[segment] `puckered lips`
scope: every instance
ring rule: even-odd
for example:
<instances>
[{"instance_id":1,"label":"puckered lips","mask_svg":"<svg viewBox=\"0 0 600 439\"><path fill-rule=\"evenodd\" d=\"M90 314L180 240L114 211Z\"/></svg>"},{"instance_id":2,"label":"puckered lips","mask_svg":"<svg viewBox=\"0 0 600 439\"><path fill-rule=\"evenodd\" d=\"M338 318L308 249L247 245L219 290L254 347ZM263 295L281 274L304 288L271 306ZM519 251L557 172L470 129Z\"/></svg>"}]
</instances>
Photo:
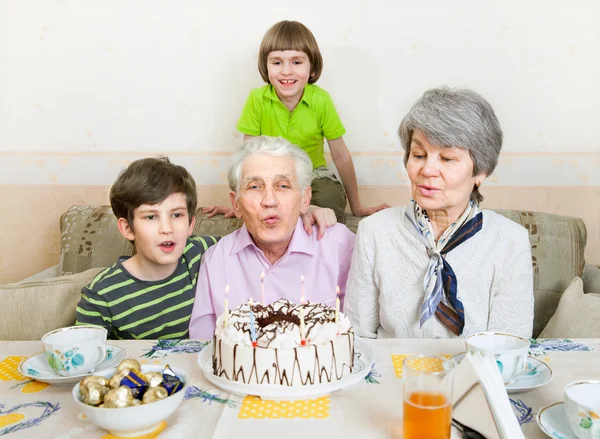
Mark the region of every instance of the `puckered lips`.
<instances>
[{"instance_id":1,"label":"puckered lips","mask_svg":"<svg viewBox=\"0 0 600 439\"><path fill-rule=\"evenodd\" d=\"M428 197L431 197L437 194L440 190L439 188L433 186L425 185L417 185L418 188L421 195Z\"/></svg>"},{"instance_id":2,"label":"puckered lips","mask_svg":"<svg viewBox=\"0 0 600 439\"><path fill-rule=\"evenodd\" d=\"M281 220L280 216L276 214L267 214L262 217L261 220L264 224L270 227L276 226Z\"/></svg>"},{"instance_id":3,"label":"puckered lips","mask_svg":"<svg viewBox=\"0 0 600 439\"><path fill-rule=\"evenodd\" d=\"M176 245L177 244L173 241L167 240L158 245L161 250L162 251L166 253L170 253L175 249Z\"/></svg>"}]
</instances>

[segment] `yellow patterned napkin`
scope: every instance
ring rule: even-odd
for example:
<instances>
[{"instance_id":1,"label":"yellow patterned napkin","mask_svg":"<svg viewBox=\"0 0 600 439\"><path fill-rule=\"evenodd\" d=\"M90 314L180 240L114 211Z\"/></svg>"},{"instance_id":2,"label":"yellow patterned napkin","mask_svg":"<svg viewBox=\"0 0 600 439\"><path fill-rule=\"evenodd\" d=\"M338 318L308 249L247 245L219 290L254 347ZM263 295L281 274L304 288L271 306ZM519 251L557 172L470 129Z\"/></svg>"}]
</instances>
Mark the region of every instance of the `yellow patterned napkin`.
<instances>
[{"instance_id":1,"label":"yellow patterned napkin","mask_svg":"<svg viewBox=\"0 0 600 439\"><path fill-rule=\"evenodd\" d=\"M330 413L330 397L326 396L314 399L302 400L283 401L263 400L256 396L248 395L244 399L238 415L238 419L324 419L329 417Z\"/></svg>"},{"instance_id":2,"label":"yellow patterned napkin","mask_svg":"<svg viewBox=\"0 0 600 439\"><path fill-rule=\"evenodd\" d=\"M441 362L432 359L426 358L419 358L414 361L415 362L411 365L418 370L429 371L433 371L442 370ZM397 378L402 378L402 374L403 362L405 358L416 354L407 354L403 355L393 354L392 359ZM453 355L449 354L440 354L436 355L444 358L449 358Z\"/></svg>"}]
</instances>

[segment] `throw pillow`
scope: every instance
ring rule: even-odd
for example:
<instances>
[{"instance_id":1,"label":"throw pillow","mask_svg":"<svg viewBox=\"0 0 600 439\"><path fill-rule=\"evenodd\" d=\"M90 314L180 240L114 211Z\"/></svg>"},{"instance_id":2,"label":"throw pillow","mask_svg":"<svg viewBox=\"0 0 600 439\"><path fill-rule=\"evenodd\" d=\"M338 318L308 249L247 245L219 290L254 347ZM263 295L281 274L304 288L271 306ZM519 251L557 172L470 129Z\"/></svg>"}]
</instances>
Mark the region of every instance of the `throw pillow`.
<instances>
[{"instance_id":1,"label":"throw pillow","mask_svg":"<svg viewBox=\"0 0 600 439\"><path fill-rule=\"evenodd\" d=\"M94 268L81 273L41 280L19 283L0 285L0 340L40 340L45 333L55 329L75 325L76 307L81 295L81 289L103 268Z\"/></svg>"},{"instance_id":2,"label":"throw pillow","mask_svg":"<svg viewBox=\"0 0 600 439\"><path fill-rule=\"evenodd\" d=\"M583 289L583 281L577 276L563 294L561 298L556 312L547 325L541 333L539 338L596 338L600 337L600 294L594 294L592 293L584 294Z\"/></svg>"},{"instance_id":3,"label":"throw pillow","mask_svg":"<svg viewBox=\"0 0 600 439\"><path fill-rule=\"evenodd\" d=\"M61 250L59 266L60 275L79 273L95 267L108 267L115 263L120 256L131 256L133 252L133 245L120 234L117 225L117 221L110 206L97 206L73 205L61 216Z\"/></svg>"}]
</instances>

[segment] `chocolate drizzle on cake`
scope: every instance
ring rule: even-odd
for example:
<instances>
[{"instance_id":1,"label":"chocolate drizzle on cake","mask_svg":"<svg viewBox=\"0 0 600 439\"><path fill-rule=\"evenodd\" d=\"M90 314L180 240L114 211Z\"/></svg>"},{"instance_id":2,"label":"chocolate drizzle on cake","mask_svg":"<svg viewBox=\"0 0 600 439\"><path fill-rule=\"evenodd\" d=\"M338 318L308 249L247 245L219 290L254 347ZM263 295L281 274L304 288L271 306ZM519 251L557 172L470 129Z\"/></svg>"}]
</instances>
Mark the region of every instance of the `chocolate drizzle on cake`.
<instances>
[{"instance_id":1,"label":"chocolate drizzle on cake","mask_svg":"<svg viewBox=\"0 0 600 439\"><path fill-rule=\"evenodd\" d=\"M335 330L335 310L322 304L307 303L301 306L282 299L270 305L254 304L252 310L256 319L258 346L253 348L246 343L227 342L215 333L212 364L214 374L227 379L246 383L273 384L288 386L309 385L330 382L341 379L344 375L352 372L354 365L354 331L346 325L347 331L336 335ZM304 308L307 345L290 347L271 347L272 342L279 337L298 337L299 315L300 307ZM230 317L232 327L241 333L237 336L249 337L250 329L248 316L250 309L249 304L244 304L232 311ZM324 330L323 325L331 336L319 335L319 330ZM314 342L319 339L324 341Z\"/></svg>"},{"instance_id":2,"label":"chocolate drizzle on cake","mask_svg":"<svg viewBox=\"0 0 600 439\"><path fill-rule=\"evenodd\" d=\"M264 328L274 323L281 322L288 322L300 326L300 320L298 316L290 314L283 313L280 309L264 316L256 319L259 328Z\"/></svg>"},{"instance_id":3,"label":"chocolate drizzle on cake","mask_svg":"<svg viewBox=\"0 0 600 439\"><path fill-rule=\"evenodd\" d=\"M354 349L354 335L352 331L339 336L346 339L343 345L347 343L351 353L351 361L338 364L336 353L336 343L332 341L320 346L314 345L289 349L265 349L248 347L236 344L233 348L233 369L230 374L224 369L222 364L221 340L216 345L213 354L213 371L215 375L231 380L247 383L271 384L271 375L273 379L273 384L293 386L298 379L301 385L310 385L330 382L341 379L347 373L351 373L353 369ZM257 363L257 356L263 355L270 350L276 359L272 366L272 372L268 369L261 372ZM237 357L239 349L251 349L252 360L247 376L243 365L238 364ZM313 367L301 364L300 358L302 349L311 349L314 353L314 363ZM294 355L291 370L280 365L280 357ZM328 364L322 364L319 352L323 353L330 350L331 360ZM284 354L286 350L291 352ZM337 345L338 350L341 345ZM219 357L221 361L217 361Z\"/></svg>"},{"instance_id":4,"label":"chocolate drizzle on cake","mask_svg":"<svg viewBox=\"0 0 600 439\"><path fill-rule=\"evenodd\" d=\"M327 323L333 323L335 319L335 310L322 304L308 302L304 304L295 304L285 299L281 299L269 305L253 304L252 311L255 317L258 345L262 347L268 347L278 334L283 334L300 325L300 307L304 309L305 318L306 338L311 339L316 328ZM232 311L229 318L234 322L233 326L236 330L250 334L249 314L250 308L249 304L244 304Z\"/></svg>"}]
</instances>

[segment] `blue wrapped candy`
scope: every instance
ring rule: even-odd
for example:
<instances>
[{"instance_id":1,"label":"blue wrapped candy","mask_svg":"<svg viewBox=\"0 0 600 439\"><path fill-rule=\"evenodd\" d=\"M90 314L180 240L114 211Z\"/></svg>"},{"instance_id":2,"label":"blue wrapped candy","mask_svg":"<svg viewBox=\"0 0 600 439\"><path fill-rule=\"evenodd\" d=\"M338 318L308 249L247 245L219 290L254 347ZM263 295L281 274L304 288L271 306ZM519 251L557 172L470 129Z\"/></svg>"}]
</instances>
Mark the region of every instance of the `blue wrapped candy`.
<instances>
[{"instance_id":1,"label":"blue wrapped candy","mask_svg":"<svg viewBox=\"0 0 600 439\"><path fill-rule=\"evenodd\" d=\"M126 376L122 378L120 382L121 386L125 386L131 389L134 398L141 399L144 393L148 387L148 383L146 378L140 371L136 370L131 370Z\"/></svg>"},{"instance_id":2,"label":"blue wrapped candy","mask_svg":"<svg viewBox=\"0 0 600 439\"><path fill-rule=\"evenodd\" d=\"M177 392L183 388L183 384L179 378L167 364L163 371L163 381L162 385L166 390L169 396Z\"/></svg>"}]
</instances>

